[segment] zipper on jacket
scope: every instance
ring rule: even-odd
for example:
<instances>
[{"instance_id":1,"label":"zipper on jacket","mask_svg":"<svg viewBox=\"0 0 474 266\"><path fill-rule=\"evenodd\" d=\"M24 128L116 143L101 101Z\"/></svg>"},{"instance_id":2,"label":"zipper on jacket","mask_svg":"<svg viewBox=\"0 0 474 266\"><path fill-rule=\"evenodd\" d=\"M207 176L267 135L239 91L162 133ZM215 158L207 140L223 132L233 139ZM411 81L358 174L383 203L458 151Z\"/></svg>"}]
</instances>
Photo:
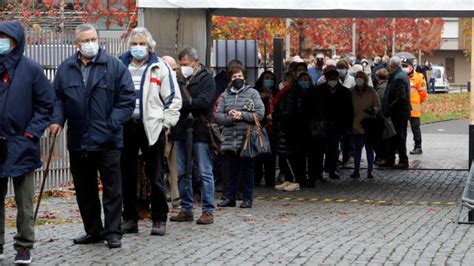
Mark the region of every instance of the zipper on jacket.
<instances>
[{"instance_id":1,"label":"zipper on jacket","mask_svg":"<svg viewBox=\"0 0 474 266\"><path fill-rule=\"evenodd\" d=\"M234 128L234 150L237 151L237 124ZM237 106L237 102L239 94L237 92L236 94L234 104L234 110L236 110Z\"/></svg>"}]
</instances>

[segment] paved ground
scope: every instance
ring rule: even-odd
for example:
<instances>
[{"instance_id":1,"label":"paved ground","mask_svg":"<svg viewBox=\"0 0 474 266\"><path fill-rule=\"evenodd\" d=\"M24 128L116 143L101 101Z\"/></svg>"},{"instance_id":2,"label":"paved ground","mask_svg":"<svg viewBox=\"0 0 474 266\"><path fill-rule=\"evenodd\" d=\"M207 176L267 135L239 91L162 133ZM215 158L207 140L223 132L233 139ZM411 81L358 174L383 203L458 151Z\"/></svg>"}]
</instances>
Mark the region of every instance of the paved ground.
<instances>
[{"instance_id":1,"label":"paved ground","mask_svg":"<svg viewBox=\"0 0 474 266\"><path fill-rule=\"evenodd\" d=\"M440 264L459 265L474 265L474 227L467 225L459 225L455 223L459 209L457 205L468 173L460 170L417 170L405 171L379 170L372 181L363 177L358 180L348 180L350 170L344 170L341 180L320 185L316 188L287 193L265 188L256 188L254 205L252 209L229 208L216 210L215 224L207 226L199 226L194 223L167 223L168 236L163 237L149 236L150 222L140 222L140 234L124 236L122 249L110 250L103 244L74 246L71 239L84 233L74 196L51 197L43 201L40 216L41 225L37 226L37 244L32 252L35 265L100 265L196 264L200 265L245 264L336 264L340 265L359 264L378 265L385 264L416 265ZM426 129L424 155L418 158L422 169L450 166L455 169L467 161L465 134L446 134ZM15 231L13 224L15 210L7 207L7 222L4 264L12 264L14 255L12 241ZM430 127L439 128L450 124L439 124ZM196 218L200 213L196 205ZM417 160L411 156L412 164ZM439 158L431 163L431 158Z\"/></svg>"}]
</instances>

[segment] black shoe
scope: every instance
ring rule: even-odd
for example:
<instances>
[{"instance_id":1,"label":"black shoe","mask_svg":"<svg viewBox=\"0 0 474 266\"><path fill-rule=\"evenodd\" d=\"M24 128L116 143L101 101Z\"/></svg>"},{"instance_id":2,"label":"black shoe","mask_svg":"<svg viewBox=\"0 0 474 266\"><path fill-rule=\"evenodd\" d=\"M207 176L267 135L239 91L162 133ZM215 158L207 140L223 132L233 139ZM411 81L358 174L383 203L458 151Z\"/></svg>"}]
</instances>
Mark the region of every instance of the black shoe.
<instances>
[{"instance_id":1,"label":"black shoe","mask_svg":"<svg viewBox=\"0 0 474 266\"><path fill-rule=\"evenodd\" d=\"M235 200L233 201L229 199L227 199L227 198L223 200L216 206L221 207L234 207L236 206L236 202Z\"/></svg>"},{"instance_id":2,"label":"black shoe","mask_svg":"<svg viewBox=\"0 0 474 266\"><path fill-rule=\"evenodd\" d=\"M27 248L19 248L18 252L17 250L17 254L15 257L14 263L17 264L30 264L32 260L31 257L30 250Z\"/></svg>"},{"instance_id":3,"label":"black shoe","mask_svg":"<svg viewBox=\"0 0 474 266\"><path fill-rule=\"evenodd\" d=\"M73 243L76 244L86 244L99 243L104 241L104 239L102 237L98 236L85 235L74 239L73 238Z\"/></svg>"},{"instance_id":4,"label":"black shoe","mask_svg":"<svg viewBox=\"0 0 474 266\"><path fill-rule=\"evenodd\" d=\"M123 234L138 233L138 226L136 221L131 220L127 220L123 222L121 226L121 230Z\"/></svg>"},{"instance_id":5,"label":"black shoe","mask_svg":"<svg viewBox=\"0 0 474 266\"><path fill-rule=\"evenodd\" d=\"M403 162L399 162L395 167L395 168L400 169L408 169L409 167L409 163L407 162L401 161Z\"/></svg>"},{"instance_id":6,"label":"black shoe","mask_svg":"<svg viewBox=\"0 0 474 266\"><path fill-rule=\"evenodd\" d=\"M249 200L245 200L241 203L240 208L252 208L252 201Z\"/></svg>"},{"instance_id":7,"label":"black shoe","mask_svg":"<svg viewBox=\"0 0 474 266\"><path fill-rule=\"evenodd\" d=\"M373 171L368 171L367 176L368 179L373 179L374 178L374 174Z\"/></svg>"},{"instance_id":8,"label":"black shoe","mask_svg":"<svg viewBox=\"0 0 474 266\"><path fill-rule=\"evenodd\" d=\"M333 179L335 180L340 179L340 175L336 172L333 172L329 174L329 178Z\"/></svg>"},{"instance_id":9,"label":"black shoe","mask_svg":"<svg viewBox=\"0 0 474 266\"><path fill-rule=\"evenodd\" d=\"M110 236L108 240L107 238L107 246L111 249L116 248L120 248L121 246L121 239L120 241L119 237L115 236L111 236L111 238Z\"/></svg>"},{"instance_id":10,"label":"black shoe","mask_svg":"<svg viewBox=\"0 0 474 266\"><path fill-rule=\"evenodd\" d=\"M394 165L394 162L387 161L383 163L378 166L383 167L391 168L394 167L395 163Z\"/></svg>"},{"instance_id":11,"label":"black shoe","mask_svg":"<svg viewBox=\"0 0 474 266\"><path fill-rule=\"evenodd\" d=\"M414 148L414 150L410 151L410 154L415 155L419 155L423 154L423 152L421 148Z\"/></svg>"},{"instance_id":12,"label":"black shoe","mask_svg":"<svg viewBox=\"0 0 474 266\"><path fill-rule=\"evenodd\" d=\"M350 175L350 179L351 178L355 179L360 177L360 173L358 172L354 172Z\"/></svg>"}]
</instances>

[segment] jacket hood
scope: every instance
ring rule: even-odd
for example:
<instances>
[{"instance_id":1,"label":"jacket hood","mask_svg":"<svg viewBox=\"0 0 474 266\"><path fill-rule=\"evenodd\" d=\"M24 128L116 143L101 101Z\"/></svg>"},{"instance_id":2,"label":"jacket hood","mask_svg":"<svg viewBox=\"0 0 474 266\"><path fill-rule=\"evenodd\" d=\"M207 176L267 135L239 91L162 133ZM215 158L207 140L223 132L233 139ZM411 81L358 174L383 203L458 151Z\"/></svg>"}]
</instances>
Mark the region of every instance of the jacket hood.
<instances>
[{"instance_id":1,"label":"jacket hood","mask_svg":"<svg viewBox=\"0 0 474 266\"><path fill-rule=\"evenodd\" d=\"M23 27L18 21L14 20L0 23L0 32L12 38L16 41L16 46L13 51L7 54L4 58L4 63L6 67L11 78L12 78L14 69L16 65L21 58L23 54L25 45L25 35Z\"/></svg>"}]
</instances>

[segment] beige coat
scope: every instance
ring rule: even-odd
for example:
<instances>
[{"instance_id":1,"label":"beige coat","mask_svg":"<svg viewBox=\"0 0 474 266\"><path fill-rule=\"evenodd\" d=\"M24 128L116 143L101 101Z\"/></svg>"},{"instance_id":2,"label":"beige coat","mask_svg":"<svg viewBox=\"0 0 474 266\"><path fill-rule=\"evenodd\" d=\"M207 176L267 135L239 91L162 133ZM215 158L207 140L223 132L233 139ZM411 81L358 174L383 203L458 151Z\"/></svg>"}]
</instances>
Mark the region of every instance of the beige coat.
<instances>
[{"instance_id":1,"label":"beige coat","mask_svg":"<svg viewBox=\"0 0 474 266\"><path fill-rule=\"evenodd\" d=\"M363 95L358 95L355 87L353 90L352 95L354 115L352 130L352 134L365 134L364 130L361 124L363 120L369 117L369 114L365 111L372 106L377 113L381 110L381 104L377 92L370 87L369 87Z\"/></svg>"}]
</instances>

